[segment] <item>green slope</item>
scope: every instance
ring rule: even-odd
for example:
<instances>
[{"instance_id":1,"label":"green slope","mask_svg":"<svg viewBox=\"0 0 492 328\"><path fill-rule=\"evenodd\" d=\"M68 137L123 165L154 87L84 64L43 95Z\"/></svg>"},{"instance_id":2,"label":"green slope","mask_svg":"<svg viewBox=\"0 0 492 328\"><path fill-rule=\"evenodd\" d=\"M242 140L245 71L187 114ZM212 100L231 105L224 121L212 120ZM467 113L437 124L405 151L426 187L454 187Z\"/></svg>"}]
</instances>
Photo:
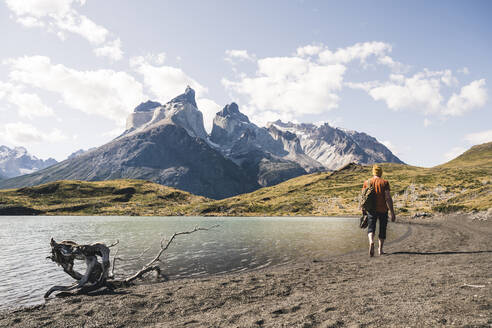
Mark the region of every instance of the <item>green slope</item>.
<instances>
[{"instance_id":1,"label":"green slope","mask_svg":"<svg viewBox=\"0 0 492 328\"><path fill-rule=\"evenodd\" d=\"M7 190L0 190L0 214L29 214L29 210L34 214L61 215L184 215L183 208L196 203L203 203L209 199L194 195L180 190L141 180L120 179L122 180L114 180L93 182L77 181L57 181L33 187Z\"/></svg>"}]
</instances>

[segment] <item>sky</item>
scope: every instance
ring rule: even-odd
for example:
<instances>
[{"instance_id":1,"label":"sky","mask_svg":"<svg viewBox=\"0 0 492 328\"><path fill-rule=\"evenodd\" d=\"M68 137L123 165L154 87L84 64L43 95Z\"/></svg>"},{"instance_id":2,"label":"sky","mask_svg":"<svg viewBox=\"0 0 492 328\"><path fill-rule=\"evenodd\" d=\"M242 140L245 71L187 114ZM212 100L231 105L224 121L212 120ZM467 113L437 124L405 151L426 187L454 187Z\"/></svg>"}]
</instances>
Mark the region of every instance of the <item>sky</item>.
<instances>
[{"instance_id":1,"label":"sky","mask_svg":"<svg viewBox=\"0 0 492 328\"><path fill-rule=\"evenodd\" d=\"M63 160L74 151L103 145L125 131L125 119L140 102L150 99L164 103L183 92L188 84L196 90L198 108L203 112L206 130L210 131L215 113L233 100L252 121L261 126L276 120L321 124L326 122L333 126L367 133L383 143L404 162L413 165L429 167L446 162L475 144L492 141L492 64L492 23L489 18L492 8L491 1L319 1L297 0L250 1L70 0L0 0L0 145L22 146L37 157Z\"/></svg>"}]
</instances>

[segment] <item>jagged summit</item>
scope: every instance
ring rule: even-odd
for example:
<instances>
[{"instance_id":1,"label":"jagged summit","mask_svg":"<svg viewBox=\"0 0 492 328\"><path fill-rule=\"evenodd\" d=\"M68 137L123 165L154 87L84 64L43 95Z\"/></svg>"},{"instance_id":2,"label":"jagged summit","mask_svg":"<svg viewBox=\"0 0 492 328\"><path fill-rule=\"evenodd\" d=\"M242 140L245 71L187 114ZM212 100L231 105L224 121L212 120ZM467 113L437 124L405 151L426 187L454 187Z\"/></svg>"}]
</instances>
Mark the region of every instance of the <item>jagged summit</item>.
<instances>
[{"instance_id":1,"label":"jagged summit","mask_svg":"<svg viewBox=\"0 0 492 328\"><path fill-rule=\"evenodd\" d=\"M175 103L177 102L188 103L192 104L194 107L198 107L197 106L195 99L195 91L189 86L187 86L184 93L172 99L170 102Z\"/></svg>"},{"instance_id":2,"label":"jagged summit","mask_svg":"<svg viewBox=\"0 0 492 328\"><path fill-rule=\"evenodd\" d=\"M134 112L147 112L153 110L158 107L163 106L158 102L156 102L149 100L147 102L143 102L134 109Z\"/></svg>"},{"instance_id":3,"label":"jagged summit","mask_svg":"<svg viewBox=\"0 0 492 328\"><path fill-rule=\"evenodd\" d=\"M126 131L120 137L127 135L130 133L135 133L154 126L164 124L176 124L185 129L191 136L201 138L206 140L208 137L203 124L203 114L198 110L195 99L195 91L189 86L187 86L185 92L162 105L159 103L149 101L138 106L137 108L141 106L147 110L136 110L127 117Z\"/></svg>"},{"instance_id":4,"label":"jagged summit","mask_svg":"<svg viewBox=\"0 0 492 328\"><path fill-rule=\"evenodd\" d=\"M220 111L216 113L216 115L224 117L230 117L242 122L245 122L250 123L249 118L245 115L239 111L238 105L234 102L231 102L233 103L227 105Z\"/></svg>"}]
</instances>

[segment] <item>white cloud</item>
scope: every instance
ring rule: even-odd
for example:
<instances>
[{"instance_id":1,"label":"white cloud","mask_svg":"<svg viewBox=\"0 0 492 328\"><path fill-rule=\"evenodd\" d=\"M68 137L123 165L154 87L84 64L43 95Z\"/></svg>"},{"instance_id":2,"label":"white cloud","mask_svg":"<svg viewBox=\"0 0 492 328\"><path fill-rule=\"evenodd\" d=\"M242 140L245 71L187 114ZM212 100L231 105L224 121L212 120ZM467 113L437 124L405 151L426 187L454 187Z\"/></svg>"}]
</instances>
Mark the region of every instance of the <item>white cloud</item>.
<instances>
[{"instance_id":1,"label":"white cloud","mask_svg":"<svg viewBox=\"0 0 492 328\"><path fill-rule=\"evenodd\" d=\"M0 99L5 97L8 102L16 107L20 116L25 117L31 119L35 117L44 116L53 116L54 112L52 108L44 104L39 96L35 94L23 92L23 87L9 83L4 83L0 82Z\"/></svg>"},{"instance_id":2,"label":"white cloud","mask_svg":"<svg viewBox=\"0 0 492 328\"><path fill-rule=\"evenodd\" d=\"M23 1L15 0L6 0L7 5L16 15L21 16L28 16L36 18L39 18L50 15L62 15L70 11L72 0L21 0Z\"/></svg>"},{"instance_id":3,"label":"white cloud","mask_svg":"<svg viewBox=\"0 0 492 328\"><path fill-rule=\"evenodd\" d=\"M368 94L375 100L382 100L386 102L387 106L391 109L396 110L404 108L418 108L427 113L435 113L440 110L442 99L440 92L440 80L436 79L428 79L419 74L416 74L409 78L405 78L403 82L399 82L394 80L369 89Z\"/></svg>"},{"instance_id":4,"label":"white cloud","mask_svg":"<svg viewBox=\"0 0 492 328\"><path fill-rule=\"evenodd\" d=\"M8 101L13 104L17 106L20 116L32 119L32 118L40 116L53 116L54 112L52 108L45 105L42 101L39 96L35 94L18 92L14 92L8 97Z\"/></svg>"},{"instance_id":5,"label":"white cloud","mask_svg":"<svg viewBox=\"0 0 492 328\"><path fill-rule=\"evenodd\" d=\"M333 52L328 49L319 52L319 59L321 63L346 63L350 62L354 60L359 60L362 64L366 61L368 57L372 56L381 57L385 57L387 53L391 52L392 48L389 44L382 42L365 42L363 43L357 43L352 46L344 48L340 48Z\"/></svg>"},{"instance_id":6,"label":"white cloud","mask_svg":"<svg viewBox=\"0 0 492 328\"><path fill-rule=\"evenodd\" d=\"M106 28L96 23L89 18L79 13L74 7L74 3L83 6L86 0L6 0L7 7L14 13L17 22L28 28L39 27L45 28L49 31L54 33L62 40L66 39L66 32L76 34L88 40L91 44L101 46L94 51L99 56L107 56L114 60L119 60L122 56L121 45L121 41L117 39L106 43L110 33Z\"/></svg>"},{"instance_id":7,"label":"white cloud","mask_svg":"<svg viewBox=\"0 0 492 328\"><path fill-rule=\"evenodd\" d=\"M58 129L54 128L51 132L47 132L39 131L35 126L25 123L19 122L17 123L8 123L3 126L3 129L0 130L0 137L5 140L15 145L24 145L33 143L48 142L57 142L65 140L66 136Z\"/></svg>"},{"instance_id":8,"label":"white cloud","mask_svg":"<svg viewBox=\"0 0 492 328\"><path fill-rule=\"evenodd\" d=\"M322 45L308 45L306 46L305 46L297 48L296 53L298 57L305 57L318 55L324 48Z\"/></svg>"},{"instance_id":9,"label":"white cloud","mask_svg":"<svg viewBox=\"0 0 492 328\"><path fill-rule=\"evenodd\" d=\"M454 93L450 98L447 103L447 105L443 112L448 115L455 116L459 116L472 109L484 106L487 100L487 92L485 88L485 78L480 80L476 80L467 85L462 87L459 94Z\"/></svg>"},{"instance_id":10,"label":"white cloud","mask_svg":"<svg viewBox=\"0 0 492 328\"><path fill-rule=\"evenodd\" d=\"M130 67L143 76L144 84L161 103L167 102L173 98L183 93L186 87L189 86L195 90L197 106L203 115L205 129L210 133L215 115L222 107L210 99L203 96L207 95L208 89L186 74L182 69L175 67L163 65L166 57L165 53L159 53L157 54L149 54L142 56L134 57L130 59Z\"/></svg>"},{"instance_id":11,"label":"white cloud","mask_svg":"<svg viewBox=\"0 0 492 328\"><path fill-rule=\"evenodd\" d=\"M106 37L108 36L109 32L106 28L97 24L91 20L87 17L79 14L76 11L72 10L62 16L55 16L55 24L59 29L77 34L88 40L89 42L97 45L101 44L106 41Z\"/></svg>"},{"instance_id":12,"label":"white cloud","mask_svg":"<svg viewBox=\"0 0 492 328\"><path fill-rule=\"evenodd\" d=\"M339 93L344 84L344 75L352 61L365 66L376 64L387 66L393 71L398 72L402 71L407 67L388 56L392 49L391 45L383 42L364 42L332 51L322 44L315 44L298 47L294 55L287 57L276 57L256 58L248 54L246 50L229 51L225 53L230 57L247 58L254 61L257 65L257 70L254 75L241 72L236 67L232 67L236 79L222 79L222 84L230 91L233 98L238 96L244 99L243 103L248 109L253 120L268 112L273 113L278 117L296 118L308 114L319 114L337 107L340 100ZM372 88L382 84L351 83L348 81L347 85L356 88L361 88L368 91Z\"/></svg>"},{"instance_id":13,"label":"white cloud","mask_svg":"<svg viewBox=\"0 0 492 328\"><path fill-rule=\"evenodd\" d=\"M455 78L450 70L438 71L431 71L426 69L409 77L399 74L391 74L389 81L385 82L374 81L359 83L344 83L347 87L365 90L375 100L379 100L384 101L389 108L394 110L407 109L422 111L423 113L428 114L456 116L461 115L470 110L484 106L487 100L487 93L484 79L474 81L462 88L459 94L453 93L446 102L442 92L443 88L457 86L459 81Z\"/></svg>"},{"instance_id":14,"label":"white cloud","mask_svg":"<svg viewBox=\"0 0 492 328\"><path fill-rule=\"evenodd\" d=\"M423 121L424 127L427 127L431 125L432 123L428 118L424 118L424 123Z\"/></svg>"},{"instance_id":15,"label":"white cloud","mask_svg":"<svg viewBox=\"0 0 492 328\"><path fill-rule=\"evenodd\" d=\"M45 25L45 23L41 21L34 17L26 16L28 17L18 17L16 21L22 25L29 28L36 27L44 27Z\"/></svg>"},{"instance_id":16,"label":"white cloud","mask_svg":"<svg viewBox=\"0 0 492 328\"><path fill-rule=\"evenodd\" d=\"M345 72L345 66L339 64L321 65L307 59L296 57L271 57L257 60L258 70L256 76L252 77L243 76L236 82L225 79L222 82L225 87L239 94L247 97L248 101L247 106L263 111L268 110L279 113L287 113L291 116L313 113L320 113L338 106L339 97L337 93L342 87L343 76Z\"/></svg>"},{"instance_id":17,"label":"white cloud","mask_svg":"<svg viewBox=\"0 0 492 328\"><path fill-rule=\"evenodd\" d=\"M245 50L226 50L225 52L226 56L226 60L232 63L235 59L242 61L253 61L257 58L255 56L250 54Z\"/></svg>"},{"instance_id":18,"label":"white cloud","mask_svg":"<svg viewBox=\"0 0 492 328\"><path fill-rule=\"evenodd\" d=\"M469 142L474 145L479 144L480 144L492 141L492 130L487 130L485 131L484 131L468 134L465 136L465 140Z\"/></svg>"},{"instance_id":19,"label":"white cloud","mask_svg":"<svg viewBox=\"0 0 492 328\"><path fill-rule=\"evenodd\" d=\"M194 89L198 98L206 94L208 90L194 79L187 75L184 71L179 68L155 64L156 60L162 64L164 60L163 58L158 56L149 55L144 57L145 56L134 57L130 59L130 67L143 76L145 86L149 88L151 92L155 95L160 102L166 102L185 91L187 84Z\"/></svg>"},{"instance_id":20,"label":"white cloud","mask_svg":"<svg viewBox=\"0 0 492 328\"><path fill-rule=\"evenodd\" d=\"M104 46L94 49L94 53L98 56L105 56L109 58L114 61L116 61L120 60L123 56L123 52L121 49L121 41L119 38L115 40L107 43Z\"/></svg>"},{"instance_id":21,"label":"white cloud","mask_svg":"<svg viewBox=\"0 0 492 328\"><path fill-rule=\"evenodd\" d=\"M134 106L145 99L142 84L133 77L127 73L104 69L89 71L79 71L60 64L52 64L48 57L40 56L22 57L5 61L11 70L9 76L13 82L21 83L59 94L66 105L89 114L102 116L110 119L122 125L127 115Z\"/></svg>"},{"instance_id":22,"label":"white cloud","mask_svg":"<svg viewBox=\"0 0 492 328\"><path fill-rule=\"evenodd\" d=\"M451 160L455 158L463 153L468 149L464 147L453 147L453 148L444 154L444 156L447 160Z\"/></svg>"},{"instance_id":23,"label":"white cloud","mask_svg":"<svg viewBox=\"0 0 492 328\"><path fill-rule=\"evenodd\" d=\"M198 108L199 108L203 115L205 130L210 133L212 129L213 124L213 120L217 112L221 110L223 108L222 107L212 100L207 98L197 98L196 100Z\"/></svg>"}]
</instances>

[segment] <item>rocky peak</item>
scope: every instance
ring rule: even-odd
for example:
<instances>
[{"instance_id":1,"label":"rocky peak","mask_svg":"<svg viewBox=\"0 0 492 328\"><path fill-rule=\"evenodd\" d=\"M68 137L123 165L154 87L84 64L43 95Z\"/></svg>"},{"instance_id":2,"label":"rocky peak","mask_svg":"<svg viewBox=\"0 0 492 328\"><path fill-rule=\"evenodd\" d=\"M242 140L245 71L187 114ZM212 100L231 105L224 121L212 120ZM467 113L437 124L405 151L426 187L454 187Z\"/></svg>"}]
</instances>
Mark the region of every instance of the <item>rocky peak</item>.
<instances>
[{"instance_id":1,"label":"rocky peak","mask_svg":"<svg viewBox=\"0 0 492 328\"><path fill-rule=\"evenodd\" d=\"M184 93L172 99L170 102L174 103L178 102L183 103L188 103L192 104L196 109L197 107L197 105L195 99L195 91L189 86L187 86Z\"/></svg>"},{"instance_id":2,"label":"rocky peak","mask_svg":"<svg viewBox=\"0 0 492 328\"><path fill-rule=\"evenodd\" d=\"M231 102L233 103L227 105L219 112L215 115L221 116L225 118L230 118L235 119L242 122L250 123L249 118L245 115L239 111L238 105L234 102Z\"/></svg>"},{"instance_id":3,"label":"rocky peak","mask_svg":"<svg viewBox=\"0 0 492 328\"><path fill-rule=\"evenodd\" d=\"M134 109L134 112L147 112L153 110L158 107L163 106L158 102L156 102L149 100L147 102L143 102Z\"/></svg>"},{"instance_id":4,"label":"rocky peak","mask_svg":"<svg viewBox=\"0 0 492 328\"><path fill-rule=\"evenodd\" d=\"M274 125L272 124L273 125L269 125L267 129L271 135L277 138L282 137L287 140L293 140L297 139L297 135L291 132L286 130L286 131L281 130Z\"/></svg>"}]
</instances>

